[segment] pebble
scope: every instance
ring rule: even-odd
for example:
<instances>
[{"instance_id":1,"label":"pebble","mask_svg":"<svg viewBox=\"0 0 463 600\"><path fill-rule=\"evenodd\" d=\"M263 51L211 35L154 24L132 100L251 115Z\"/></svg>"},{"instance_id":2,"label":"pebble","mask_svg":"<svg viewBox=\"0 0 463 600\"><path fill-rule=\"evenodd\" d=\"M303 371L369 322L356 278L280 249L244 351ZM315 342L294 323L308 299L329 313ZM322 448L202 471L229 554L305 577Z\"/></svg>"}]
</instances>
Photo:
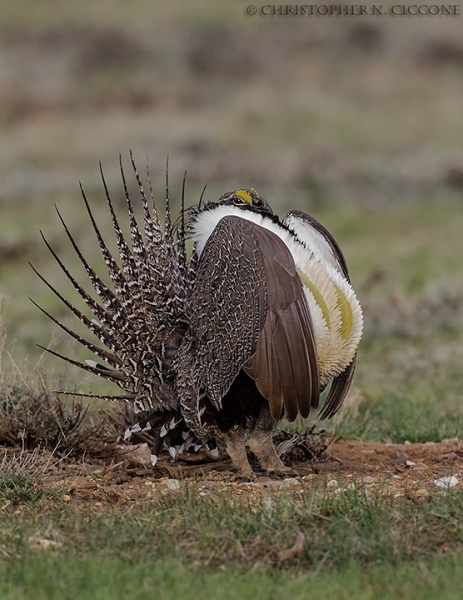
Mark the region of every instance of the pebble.
<instances>
[{"instance_id":1,"label":"pebble","mask_svg":"<svg viewBox=\"0 0 463 600\"><path fill-rule=\"evenodd\" d=\"M264 486L269 486L278 487L290 485L294 485L299 484L299 481L295 478L285 478L287 479L276 480L272 480L264 482L263 483Z\"/></svg>"},{"instance_id":2,"label":"pebble","mask_svg":"<svg viewBox=\"0 0 463 600\"><path fill-rule=\"evenodd\" d=\"M63 502L67 502L66 503L71 501L71 499L70 495L66 494L62 497Z\"/></svg>"},{"instance_id":3,"label":"pebble","mask_svg":"<svg viewBox=\"0 0 463 600\"><path fill-rule=\"evenodd\" d=\"M118 445L117 448L122 457L127 460L134 463L139 464L146 466L151 466L151 452L149 447L147 443L142 443L135 445Z\"/></svg>"},{"instance_id":4,"label":"pebble","mask_svg":"<svg viewBox=\"0 0 463 600\"><path fill-rule=\"evenodd\" d=\"M434 481L434 484L439 487L444 488L452 488L459 484L459 481L454 475L447 477L442 477Z\"/></svg>"},{"instance_id":5,"label":"pebble","mask_svg":"<svg viewBox=\"0 0 463 600\"><path fill-rule=\"evenodd\" d=\"M299 481L297 479L293 477L294 478L287 478L283 480L283 483L286 485L294 485L299 484Z\"/></svg>"},{"instance_id":6,"label":"pebble","mask_svg":"<svg viewBox=\"0 0 463 600\"><path fill-rule=\"evenodd\" d=\"M371 484L375 483L375 478L371 476L366 476L365 478L364 476L363 482L366 484Z\"/></svg>"},{"instance_id":7,"label":"pebble","mask_svg":"<svg viewBox=\"0 0 463 600\"><path fill-rule=\"evenodd\" d=\"M178 491L180 488L180 484L179 480L175 479L168 479L166 483L167 483L168 490L169 489L173 491Z\"/></svg>"}]
</instances>

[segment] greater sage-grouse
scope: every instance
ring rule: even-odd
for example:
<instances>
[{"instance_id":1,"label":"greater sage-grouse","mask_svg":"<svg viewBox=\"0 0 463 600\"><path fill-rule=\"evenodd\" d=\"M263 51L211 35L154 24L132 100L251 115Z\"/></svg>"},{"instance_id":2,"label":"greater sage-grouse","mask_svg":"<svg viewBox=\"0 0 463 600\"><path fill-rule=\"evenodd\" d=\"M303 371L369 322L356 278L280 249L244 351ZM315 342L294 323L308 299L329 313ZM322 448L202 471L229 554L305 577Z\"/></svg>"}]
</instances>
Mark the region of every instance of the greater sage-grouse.
<instances>
[{"instance_id":1,"label":"greater sage-grouse","mask_svg":"<svg viewBox=\"0 0 463 600\"><path fill-rule=\"evenodd\" d=\"M106 245L83 192L83 198L112 282L113 290L104 283L84 257L60 215L60 219L100 301L96 301L74 278L45 239L48 248L95 318L88 318L40 275L44 282L105 346L85 339L44 311L58 325L104 362L79 362L49 350L54 355L121 386L125 394L103 398L132 403L136 412L144 413L141 420L126 431L126 438L136 431L153 429L152 464L156 464L157 455L165 442L174 457L185 449L198 449L203 445L216 455L215 437L225 435L227 451L243 478L253 477L245 450L245 433L249 432L250 447L268 472L282 473L286 470L273 445L273 426L282 416L292 422L299 413L306 418L311 408L317 408L321 391L331 383L320 418L332 417L339 409L351 384L363 324L362 311L350 283L345 259L333 236L311 216L294 209L281 221L255 189L241 189L225 193L215 202L207 202L185 211L183 188L178 228L172 226L167 184L165 222L161 224L148 173L150 195L146 194L132 158L132 164L141 198L143 213L143 233L138 225L121 166L129 220L131 244L124 238L103 176L103 183L118 247L120 265ZM187 260L186 237L193 239L193 253Z\"/></svg>"}]
</instances>

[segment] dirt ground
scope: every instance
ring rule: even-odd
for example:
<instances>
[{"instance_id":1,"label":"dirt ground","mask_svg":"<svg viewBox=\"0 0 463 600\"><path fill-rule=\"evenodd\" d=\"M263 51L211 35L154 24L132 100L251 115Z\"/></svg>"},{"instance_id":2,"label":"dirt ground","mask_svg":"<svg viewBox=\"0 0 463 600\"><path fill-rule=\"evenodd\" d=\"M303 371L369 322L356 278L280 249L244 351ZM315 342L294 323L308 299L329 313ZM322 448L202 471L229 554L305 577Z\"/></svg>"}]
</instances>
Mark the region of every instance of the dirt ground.
<instances>
[{"instance_id":1,"label":"dirt ground","mask_svg":"<svg viewBox=\"0 0 463 600\"><path fill-rule=\"evenodd\" d=\"M188 485L194 485L201 496L216 496L228 492L249 499L277 493L284 489L304 494L317 489L327 489L336 495L350 489L364 490L368 494L377 491L393 497L422 502L430 495L441 493L446 488L459 486L463 473L463 440L450 439L437 443L431 442L420 444L386 444L347 440L334 441L329 445L323 462L291 461L296 476L280 479L258 473L256 481L246 482L237 476L230 461L222 456L213 461L208 457L203 457L204 462L194 463L172 459L164 454L155 468L141 464L147 445L143 444L120 448L119 455L108 460L94 460L77 462L59 461L45 452L40 461L48 467L43 469L42 484L51 488L63 490L62 501L69 503L91 503L96 511L110 505L142 502L153 498L158 494L175 494Z\"/></svg>"}]
</instances>

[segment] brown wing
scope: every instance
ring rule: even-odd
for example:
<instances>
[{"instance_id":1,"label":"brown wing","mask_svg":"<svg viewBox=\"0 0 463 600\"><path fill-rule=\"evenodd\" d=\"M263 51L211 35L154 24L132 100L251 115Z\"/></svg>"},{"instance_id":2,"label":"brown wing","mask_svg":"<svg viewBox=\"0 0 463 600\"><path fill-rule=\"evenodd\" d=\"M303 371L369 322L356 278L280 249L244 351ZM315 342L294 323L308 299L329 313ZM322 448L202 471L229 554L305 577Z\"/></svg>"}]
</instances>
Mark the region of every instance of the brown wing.
<instances>
[{"instance_id":1,"label":"brown wing","mask_svg":"<svg viewBox=\"0 0 463 600\"><path fill-rule=\"evenodd\" d=\"M272 416L277 420L284 414L291 421L295 419L299 411L303 417L307 417L311 407L318 407L319 391L319 382L316 350L311 319L301 280L297 274L293 259L287 247L276 235L262 228L257 228L255 233L258 238L263 261L267 288L267 312L264 327L260 334L256 353L244 365L245 372L254 379L261 394L268 399Z\"/></svg>"},{"instance_id":2,"label":"brown wing","mask_svg":"<svg viewBox=\"0 0 463 600\"><path fill-rule=\"evenodd\" d=\"M351 385L356 365L357 353L356 353L352 361L345 370L332 381L328 396L319 417L321 419L330 418L336 414L340 408L346 396Z\"/></svg>"},{"instance_id":3,"label":"brown wing","mask_svg":"<svg viewBox=\"0 0 463 600\"><path fill-rule=\"evenodd\" d=\"M207 241L200 259L191 302L191 329L195 342L200 376L210 399L219 409L223 397L242 368L254 379L259 390L268 400L273 417L280 418L284 410L289 418L294 419L299 409L305 417L311 407L318 403L318 373L315 347L310 316L301 281L297 275L293 259L286 245L273 233L249 221L233 216L228 216L221 220Z\"/></svg>"},{"instance_id":4,"label":"brown wing","mask_svg":"<svg viewBox=\"0 0 463 600\"><path fill-rule=\"evenodd\" d=\"M292 210L287 213L286 218L292 216L301 220L305 224L319 232L326 240L330 247L346 279L350 282L346 261L342 252L338 244L330 232L312 216L299 210Z\"/></svg>"}]
</instances>

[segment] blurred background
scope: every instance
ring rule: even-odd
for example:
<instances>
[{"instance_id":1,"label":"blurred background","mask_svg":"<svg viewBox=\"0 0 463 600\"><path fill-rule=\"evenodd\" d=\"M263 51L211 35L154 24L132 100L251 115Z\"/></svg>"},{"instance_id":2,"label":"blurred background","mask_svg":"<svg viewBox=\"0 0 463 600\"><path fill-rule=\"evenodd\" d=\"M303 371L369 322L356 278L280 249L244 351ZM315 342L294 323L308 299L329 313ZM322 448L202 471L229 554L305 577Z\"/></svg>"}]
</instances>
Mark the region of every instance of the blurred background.
<instances>
[{"instance_id":1,"label":"blurred background","mask_svg":"<svg viewBox=\"0 0 463 600\"><path fill-rule=\"evenodd\" d=\"M124 215L118 160L120 152L129 172L128 149L132 149L141 172L149 162L156 195L162 199L166 155L169 159L171 194L177 208L183 173L187 169L187 203L197 203L202 187L207 184L206 199L214 199L229 189L255 186L279 214L296 207L310 213L330 229L344 250L365 316L365 335L362 343L353 404L360 405L349 433L388 438L380 424L394 405L396 440L411 409L430 418L415 428L417 440L458 434L463 427L463 58L462 17L279 17L247 16L243 0L199 0L159 2L151 0L81 2L50 0L18 0L0 5L0 286L8 358L21 370L39 364L50 379L60 376L88 391L89 376L45 356L35 344L51 345L70 354L82 352L29 302L30 296L68 325L73 322L67 310L38 279L27 264L29 260L72 301L77 298L40 239L39 228L84 285L86 276L77 263L53 207L56 203L91 263L104 269L80 196L78 181L82 182L101 227L112 237L97 163L101 160L111 193Z\"/></svg>"}]
</instances>

